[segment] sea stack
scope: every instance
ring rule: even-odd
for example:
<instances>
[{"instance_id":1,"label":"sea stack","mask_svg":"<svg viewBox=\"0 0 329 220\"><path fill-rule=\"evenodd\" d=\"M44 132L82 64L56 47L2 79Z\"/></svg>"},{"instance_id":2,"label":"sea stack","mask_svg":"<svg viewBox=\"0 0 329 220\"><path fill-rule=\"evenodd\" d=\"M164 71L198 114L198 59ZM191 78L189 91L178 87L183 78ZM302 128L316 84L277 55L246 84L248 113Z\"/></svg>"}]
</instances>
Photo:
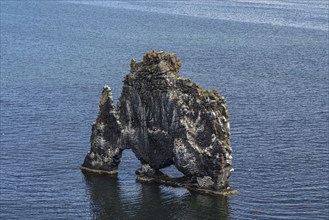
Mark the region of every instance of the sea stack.
<instances>
[{"instance_id":1,"label":"sea stack","mask_svg":"<svg viewBox=\"0 0 329 220\"><path fill-rule=\"evenodd\" d=\"M113 174L117 172L121 154L124 149L131 149L141 163L141 168L136 171L137 178L142 181L154 182L176 186L182 186L192 190L209 193L221 194L226 195L234 192L228 188L228 179L232 170L232 150L230 144L230 132L228 108L224 97L214 90L205 90L200 86L194 83L189 79L185 79L178 75L181 64L180 59L174 54L161 51L157 52L146 53L141 62L131 61L131 70L124 80L122 93L116 107L113 103L112 93L109 86L104 86L99 104L100 110L96 122L92 125L91 147L80 169L92 172ZM173 165L186 176L179 178L172 178L162 173L159 169Z\"/></svg>"}]
</instances>

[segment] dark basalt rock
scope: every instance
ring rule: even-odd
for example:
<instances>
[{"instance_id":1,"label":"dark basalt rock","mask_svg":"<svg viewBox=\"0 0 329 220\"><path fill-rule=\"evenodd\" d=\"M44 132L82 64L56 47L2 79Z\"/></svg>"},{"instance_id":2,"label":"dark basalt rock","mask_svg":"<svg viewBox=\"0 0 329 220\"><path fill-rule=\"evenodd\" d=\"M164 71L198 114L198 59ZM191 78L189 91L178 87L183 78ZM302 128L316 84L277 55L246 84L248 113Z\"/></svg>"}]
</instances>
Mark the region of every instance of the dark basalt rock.
<instances>
[{"instance_id":1,"label":"dark basalt rock","mask_svg":"<svg viewBox=\"0 0 329 220\"><path fill-rule=\"evenodd\" d=\"M111 90L108 86L104 86L100 102L100 111L96 121L92 127L91 147L82 166L83 170L108 173L116 173L120 160L122 150L130 148L141 162L141 168L135 172L141 181L154 182L184 187L201 192L227 192L228 186L228 179L232 170L232 161L230 141L230 132L227 105L223 97L216 91L203 89L198 85L191 82L191 80L182 78L178 74L181 63L179 59L175 54L167 53L160 51L145 54L142 62L131 61L131 70L124 80L122 94L116 107L114 106ZM185 175L184 181L169 177L158 170L173 164Z\"/></svg>"}]
</instances>

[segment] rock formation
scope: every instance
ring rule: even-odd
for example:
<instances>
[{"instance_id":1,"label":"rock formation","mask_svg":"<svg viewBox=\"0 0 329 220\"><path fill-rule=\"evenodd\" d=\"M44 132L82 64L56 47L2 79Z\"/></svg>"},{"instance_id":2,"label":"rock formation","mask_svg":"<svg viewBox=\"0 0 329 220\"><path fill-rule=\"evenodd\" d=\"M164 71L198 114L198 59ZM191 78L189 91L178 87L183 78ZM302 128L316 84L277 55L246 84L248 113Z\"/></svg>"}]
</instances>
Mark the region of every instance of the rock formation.
<instances>
[{"instance_id":1,"label":"rock formation","mask_svg":"<svg viewBox=\"0 0 329 220\"><path fill-rule=\"evenodd\" d=\"M221 192L228 189L228 179L232 170L232 160L230 142L230 133L228 109L224 97L220 96L217 91L203 89L198 85L191 82L191 80L180 77L178 73L181 66L179 58L174 54L159 51L145 54L142 62L131 61L131 70L124 80L122 93L117 106L114 106L110 87L104 86L99 104L100 110L96 122L92 125L91 147L82 166L82 170L104 173L116 173L120 162L121 153L125 149L131 149L141 162L141 168L136 171L138 179L142 180L181 186L201 191L214 192ZM186 176L176 179L163 174L159 169L173 165Z\"/></svg>"}]
</instances>

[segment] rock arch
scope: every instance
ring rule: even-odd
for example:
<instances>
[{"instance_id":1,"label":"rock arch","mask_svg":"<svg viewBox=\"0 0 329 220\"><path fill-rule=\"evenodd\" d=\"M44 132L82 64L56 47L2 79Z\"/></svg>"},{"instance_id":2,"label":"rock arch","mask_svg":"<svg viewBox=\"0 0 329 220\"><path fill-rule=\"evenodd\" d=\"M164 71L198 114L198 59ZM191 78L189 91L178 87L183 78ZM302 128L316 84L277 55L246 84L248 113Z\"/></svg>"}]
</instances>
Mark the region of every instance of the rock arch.
<instances>
[{"instance_id":1,"label":"rock arch","mask_svg":"<svg viewBox=\"0 0 329 220\"><path fill-rule=\"evenodd\" d=\"M131 72L125 77L122 92L117 106L114 105L111 88L105 85L103 89L99 104L100 111L96 120L92 127L91 147L85 159L81 169L88 171L113 174L117 172L122 152L125 148L130 148L141 162L141 168L136 171L138 178L145 181L153 181L166 184L182 186L203 191L220 192L228 189L228 179L232 170L232 158L231 154L229 118L227 105L225 99L217 91L204 89L190 80L179 77L180 59L174 54L161 51L157 52L153 51L144 55L142 62L131 61ZM161 172L159 169L173 165L186 176L182 179L171 178Z\"/></svg>"}]
</instances>

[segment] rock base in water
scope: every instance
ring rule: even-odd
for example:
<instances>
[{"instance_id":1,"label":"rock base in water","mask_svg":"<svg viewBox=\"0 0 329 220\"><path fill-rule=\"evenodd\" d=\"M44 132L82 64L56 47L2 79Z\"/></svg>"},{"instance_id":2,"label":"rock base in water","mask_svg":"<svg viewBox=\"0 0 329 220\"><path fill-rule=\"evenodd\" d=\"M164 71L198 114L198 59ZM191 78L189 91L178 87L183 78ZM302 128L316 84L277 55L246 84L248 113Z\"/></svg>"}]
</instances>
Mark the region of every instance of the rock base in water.
<instances>
[{"instance_id":1,"label":"rock base in water","mask_svg":"<svg viewBox=\"0 0 329 220\"><path fill-rule=\"evenodd\" d=\"M163 185L175 187L182 187L195 192L206 194L220 195L227 196L238 194L238 191L229 187L225 189L217 190L207 189L201 188L196 184L191 183L187 177L171 177L165 174L156 178L152 178L142 175L138 175L137 173L137 180L144 183L158 184Z\"/></svg>"},{"instance_id":2,"label":"rock base in water","mask_svg":"<svg viewBox=\"0 0 329 220\"><path fill-rule=\"evenodd\" d=\"M83 171L81 172L87 172L97 174L105 174L112 175L116 175L118 174L118 170L113 170L109 171L105 170L100 170L92 169L82 166L79 168Z\"/></svg>"}]
</instances>

